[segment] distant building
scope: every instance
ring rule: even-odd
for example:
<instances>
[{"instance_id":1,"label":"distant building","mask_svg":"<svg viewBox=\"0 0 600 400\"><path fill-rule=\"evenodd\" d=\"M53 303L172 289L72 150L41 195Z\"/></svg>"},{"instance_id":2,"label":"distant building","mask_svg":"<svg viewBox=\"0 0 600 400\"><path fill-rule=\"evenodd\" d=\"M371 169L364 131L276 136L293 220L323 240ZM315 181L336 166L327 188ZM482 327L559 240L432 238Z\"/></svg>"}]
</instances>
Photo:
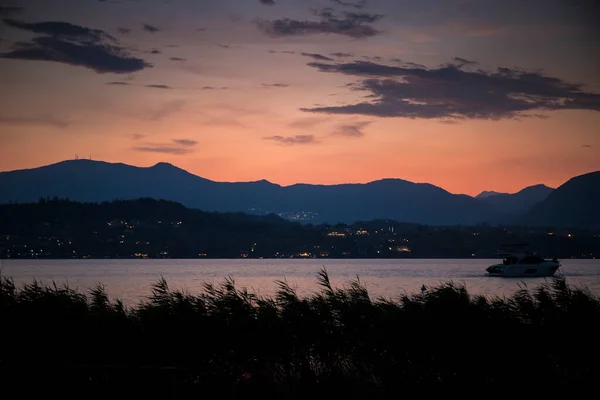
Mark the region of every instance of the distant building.
<instances>
[{"instance_id":1,"label":"distant building","mask_svg":"<svg viewBox=\"0 0 600 400\"><path fill-rule=\"evenodd\" d=\"M405 246L395 246L391 248L397 253L406 253L410 254L411 253L411 249L409 247Z\"/></svg>"}]
</instances>

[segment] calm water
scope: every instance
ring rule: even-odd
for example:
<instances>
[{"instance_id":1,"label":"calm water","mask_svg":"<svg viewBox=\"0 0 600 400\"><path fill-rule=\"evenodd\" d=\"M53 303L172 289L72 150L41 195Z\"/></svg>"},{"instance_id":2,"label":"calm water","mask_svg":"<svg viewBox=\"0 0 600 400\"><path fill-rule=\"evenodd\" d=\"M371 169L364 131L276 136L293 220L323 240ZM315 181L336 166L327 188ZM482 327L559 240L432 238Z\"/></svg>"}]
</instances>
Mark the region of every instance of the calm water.
<instances>
[{"instance_id":1,"label":"calm water","mask_svg":"<svg viewBox=\"0 0 600 400\"><path fill-rule=\"evenodd\" d=\"M467 259L463 260L426 259L420 260L312 260L278 259L274 260L0 260L3 276L13 277L17 285L30 282L35 278L49 284L52 280L85 290L98 283L104 283L110 298L122 298L128 305L134 305L150 293L150 286L163 276L172 288L184 289L192 293L200 292L204 282L218 283L228 275L233 276L238 287L247 287L262 295L272 294L276 286L273 281L284 278L302 294L309 294L317 289L315 276L320 267L325 266L334 286L340 287L358 275L372 295L395 299L402 294L418 292L422 285L434 286L447 281L466 284L470 294L500 295L511 295L523 281L531 288L542 282L545 278L498 278L484 276L485 268L498 260ZM562 260L561 270L571 285L584 285L600 295L600 260Z\"/></svg>"}]
</instances>

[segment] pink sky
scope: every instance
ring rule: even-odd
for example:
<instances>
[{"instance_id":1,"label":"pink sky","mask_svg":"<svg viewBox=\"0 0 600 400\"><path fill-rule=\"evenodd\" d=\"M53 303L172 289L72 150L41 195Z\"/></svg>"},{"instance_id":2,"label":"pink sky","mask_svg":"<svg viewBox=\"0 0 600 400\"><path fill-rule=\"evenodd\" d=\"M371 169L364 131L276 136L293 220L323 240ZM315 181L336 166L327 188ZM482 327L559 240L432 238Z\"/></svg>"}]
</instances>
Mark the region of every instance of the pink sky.
<instances>
[{"instance_id":1,"label":"pink sky","mask_svg":"<svg viewBox=\"0 0 600 400\"><path fill-rule=\"evenodd\" d=\"M518 12L499 9L497 3L450 0L437 7L405 1L366 1L363 7L342 6L327 0L277 2L271 7L256 0L152 1L114 3L58 0L50 7L43 1L25 0L6 3L23 9L0 9L7 20L0 27L0 88L0 171L38 167L78 156L142 166L167 161L202 177L220 181L247 181L265 179L278 184L367 182L387 177L434 184L454 193L476 194L486 189L510 193L540 182L555 188L573 176L600 169L600 65L597 52L597 30L586 17L589 10L549 2L544 13L536 13L535 4L509 1ZM37 43L45 51L62 51L57 42L79 43L80 38L58 32L65 26L33 25L42 22L61 22L102 31L102 42L85 45L111 52L146 62L142 67L106 63L71 54L56 62L41 61L18 47L20 42ZM289 27L283 32L275 22L288 18ZM350 32L339 27L342 20L353 25ZM499 67L515 71L500 76Z\"/></svg>"}]
</instances>

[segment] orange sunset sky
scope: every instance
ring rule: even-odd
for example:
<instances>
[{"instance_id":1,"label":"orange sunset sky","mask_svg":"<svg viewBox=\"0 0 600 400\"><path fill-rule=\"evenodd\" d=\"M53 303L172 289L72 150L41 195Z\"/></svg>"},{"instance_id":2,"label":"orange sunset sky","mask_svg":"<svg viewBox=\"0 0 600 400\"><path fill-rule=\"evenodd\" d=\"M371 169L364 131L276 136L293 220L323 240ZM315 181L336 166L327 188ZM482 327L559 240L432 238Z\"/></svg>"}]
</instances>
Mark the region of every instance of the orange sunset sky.
<instances>
[{"instance_id":1,"label":"orange sunset sky","mask_svg":"<svg viewBox=\"0 0 600 400\"><path fill-rule=\"evenodd\" d=\"M0 0L0 171L38 167L78 156L145 167L167 161L202 177L219 181L250 181L264 179L283 185L297 183L332 184L394 178L431 183L454 193L476 194L486 189L511 193L540 182L555 188L577 174L600 170L600 61L597 1L537 0L523 1L427 0L105 0Z\"/></svg>"}]
</instances>

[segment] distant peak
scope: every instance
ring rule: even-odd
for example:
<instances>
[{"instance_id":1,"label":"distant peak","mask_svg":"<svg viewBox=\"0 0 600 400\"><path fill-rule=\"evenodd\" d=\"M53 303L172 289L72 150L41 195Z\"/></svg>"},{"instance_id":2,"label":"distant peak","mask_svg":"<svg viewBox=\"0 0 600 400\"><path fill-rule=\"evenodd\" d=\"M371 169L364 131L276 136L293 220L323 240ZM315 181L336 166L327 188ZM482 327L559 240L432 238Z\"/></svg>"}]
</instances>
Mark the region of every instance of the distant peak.
<instances>
[{"instance_id":1,"label":"distant peak","mask_svg":"<svg viewBox=\"0 0 600 400\"><path fill-rule=\"evenodd\" d=\"M542 189L540 188L549 189L555 189L553 188L552 188L546 185L542 184L535 184L537 185L532 185L526 188L538 188Z\"/></svg>"},{"instance_id":2,"label":"distant peak","mask_svg":"<svg viewBox=\"0 0 600 400\"><path fill-rule=\"evenodd\" d=\"M159 162L152 166L158 168L165 167L176 167L172 164L167 162Z\"/></svg>"},{"instance_id":3,"label":"distant peak","mask_svg":"<svg viewBox=\"0 0 600 400\"><path fill-rule=\"evenodd\" d=\"M503 193L494 191L482 191L481 193L475 196L475 198L479 198L480 199L489 197L494 196L506 194L507 193Z\"/></svg>"}]
</instances>

